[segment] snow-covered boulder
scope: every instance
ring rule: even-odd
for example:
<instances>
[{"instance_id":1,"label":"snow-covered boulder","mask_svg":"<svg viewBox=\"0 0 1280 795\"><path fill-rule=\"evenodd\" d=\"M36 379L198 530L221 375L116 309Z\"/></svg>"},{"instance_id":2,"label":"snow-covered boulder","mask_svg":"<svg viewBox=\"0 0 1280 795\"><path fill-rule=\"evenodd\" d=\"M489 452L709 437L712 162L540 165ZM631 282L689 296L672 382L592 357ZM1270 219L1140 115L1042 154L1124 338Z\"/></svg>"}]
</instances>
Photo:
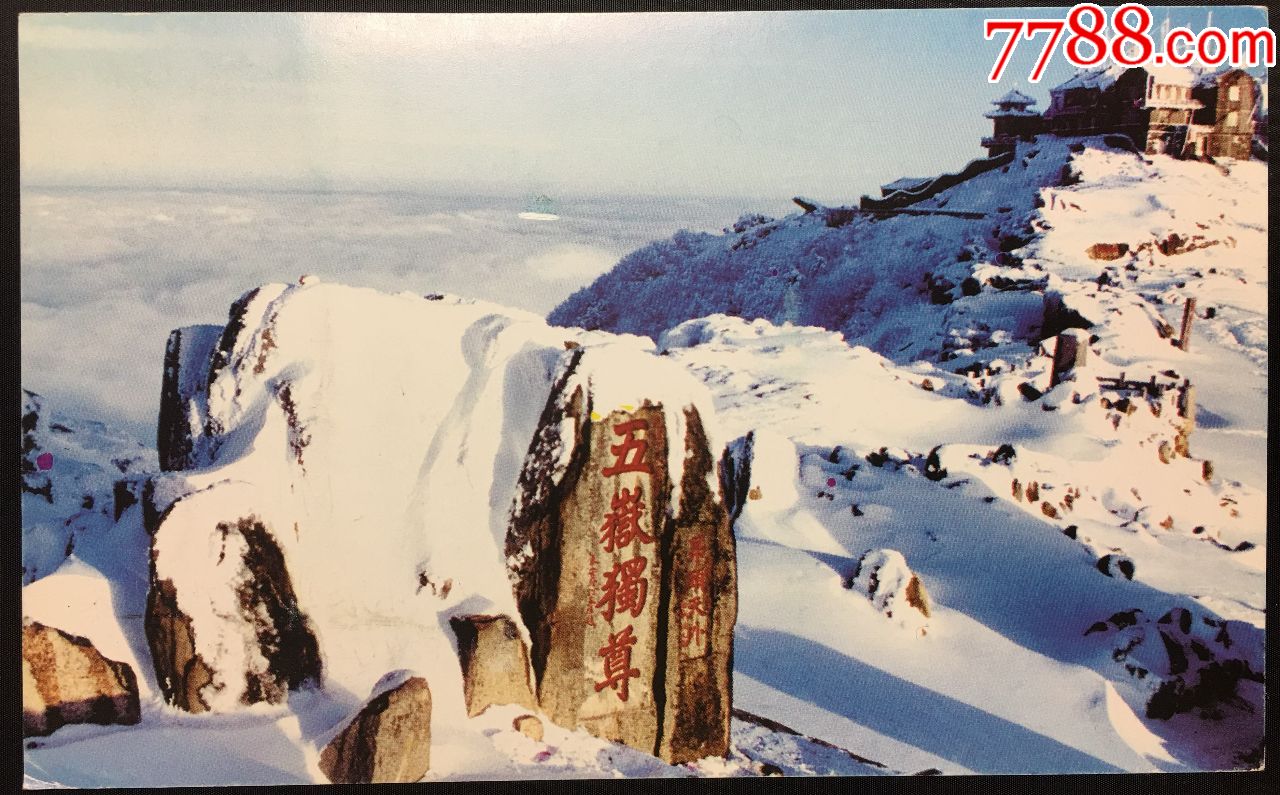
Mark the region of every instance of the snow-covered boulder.
<instances>
[{"instance_id":1,"label":"snow-covered boulder","mask_svg":"<svg viewBox=\"0 0 1280 795\"><path fill-rule=\"evenodd\" d=\"M727 451L724 477L726 481L726 498L731 515L737 520L741 514L763 517L791 509L798 498L799 455L793 442L781 434L760 427L729 444Z\"/></svg>"},{"instance_id":2,"label":"snow-covered boulder","mask_svg":"<svg viewBox=\"0 0 1280 795\"><path fill-rule=\"evenodd\" d=\"M736 605L735 548L727 514L716 485L716 447L706 423L712 416L707 392L674 363L617 345L566 351L521 475L506 547L521 616L530 631L540 707L555 723L652 752L673 764L727 752L730 709L730 665Z\"/></svg>"},{"instance_id":3,"label":"snow-covered boulder","mask_svg":"<svg viewBox=\"0 0 1280 795\"><path fill-rule=\"evenodd\" d=\"M455 298L435 300L320 283L264 286L238 299L211 355L205 386L186 399L193 430L189 463L181 472L154 477L143 496L152 540L152 586L147 627L159 677L171 701L189 709L231 710L256 700L279 701L292 688L313 680L334 692L365 693L383 672L412 667L437 684L437 707L443 714L464 718L463 684L448 619L456 614L517 615L500 548L517 475L550 388L554 365L566 337L534 316Z\"/></svg>"},{"instance_id":4,"label":"snow-covered boulder","mask_svg":"<svg viewBox=\"0 0 1280 795\"><path fill-rule=\"evenodd\" d=\"M313 683L334 699L366 691L385 670L415 670L432 683L437 721L461 721L497 702L539 707L552 720L577 728L581 703L632 706L632 717L598 719L592 730L679 762L727 751L731 644L736 605L733 538L717 486L712 407L703 387L642 340L553 329L536 317L481 303L309 283L265 286L240 298L210 355L205 385L186 393L182 365L174 375L192 433L185 467L152 479L140 496L154 533L146 629L161 687L169 701L188 710L232 711L259 701L280 703L296 688ZM621 680L604 670L611 636L619 654L635 653ZM568 611L599 614L609 605L609 617L596 616L591 639L567 619ZM610 526L615 534L590 567L587 556ZM551 638L551 624L574 639ZM508 574L506 550L520 560Z\"/></svg>"},{"instance_id":5,"label":"snow-covered boulder","mask_svg":"<svg viewBox=\"0 0 1280 795\"><path fill-rule=\"evenodd\" d=\"M140 720L139 693L135 673L128 664L107 659L85 638L72 635L36 621L24 620L22 633L23 737L49 735L64 725L84 723L135 725Z\"/></svg>"},{"instance_id":6,"label":"snow-covered boulder","mask_svg":"<svg viewBox=\"0 0 1280 795\"><path fill-rule=\"evenodd\" d=\"M418 781L430 768L432 698L428 683L424 678L402 670L388 674L376 684L369 698L354 716L333 736L320 753L319 767L331 782L339 784L366 783L412 783Z\"/></svg>"},{"instance_id":7,"label":"snow-covered boulder","mask_svg":"<svg viewBox=\"0 0 1280 795\"><path fill-rule=\"evenodd\" d=\"M863 554L855 571L845 580L845 587L856 591L866 596L880 613L901 626L924 634L931 614L930 601L926 590L918 575L910 570L902 553L891 549L872 549Z\"/></svg>"},{"instance_id":8,"label":"snow-covered boulder","mask_svg":"<svg viewBox=\"0 0 1280 795\"><path fill-rule=\"evenodd\" d=\"M184 543L185 539L173 531L158 534L154 547L154 578L147 605L146 628L159 683L168 701L193 713L259 702L281 703L289 689L320 681L321 663L315 634L298 602L276 533L249 511L254 496L242 484L230 484L201 492L177 502L165 525L192 530L210 526L209 546ZM182 603L207 606L215 620L196 621L179 606L179 589L174 583L180 583ZM245 512L236 509L237 496Z\"/></svg>"}]
</instances>

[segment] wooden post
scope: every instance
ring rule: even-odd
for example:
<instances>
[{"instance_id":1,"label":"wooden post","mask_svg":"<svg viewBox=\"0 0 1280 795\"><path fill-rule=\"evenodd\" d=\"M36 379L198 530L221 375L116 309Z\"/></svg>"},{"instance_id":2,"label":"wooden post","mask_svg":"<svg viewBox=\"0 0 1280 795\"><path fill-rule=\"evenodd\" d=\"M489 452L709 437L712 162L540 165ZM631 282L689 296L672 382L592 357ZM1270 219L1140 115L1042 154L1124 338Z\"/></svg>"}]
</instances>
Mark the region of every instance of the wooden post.
<instances>
[{"instance_id":1,"label":"wooden post","mask_svg":"<svg viewBox=\"0 0 1280 795\"><path fill-rule=\"evenodd\" d=\"M1181 416L1187 420L1192 427L1194 427L1196 412L1195 387L1187 378L1184 382L1180 391L1178 409Z\"/></svg>"},{"instance_id":2,"label":"wooden post","mask_svg":"<svg viewBox=\"0 0 1280 795\"><path fill-rule=\"evenodd\" d=\"M1088 350L1088 337L1086 333L1077 329L1069 329L1056 337L1056 345L1053 360L1050 384L1050 389L1062 381L1065 376L1073 370L1085 364Z\"/></svg>"},{"instance_id":3,"label":"wooden post","mask_svg":"<svg viewBox=\"0 0 1280 795\"><path fill-rule=\"evenodd\" d=\"M1195 313L1196 301L1195 297L1188 297L1185 302L1178 347L1183 351L1187 351L1189 347L1190 334Z\"/></svg>"},{"instance_id":4,"label":"wooden post","mask_svg":"<svg viewBox=\"0 0 1280 795\"><path fill-rule=\"evenodd\" d=\"M1185 379L1179 393L1178 402L1178 413L1183 419L1174 440L1175 453L1183 457L1190 458L1189 439L1190 433L1194 431L1196 423L1196 411L1195 388L1189 379Z\"/></svg>"}]
</instances>

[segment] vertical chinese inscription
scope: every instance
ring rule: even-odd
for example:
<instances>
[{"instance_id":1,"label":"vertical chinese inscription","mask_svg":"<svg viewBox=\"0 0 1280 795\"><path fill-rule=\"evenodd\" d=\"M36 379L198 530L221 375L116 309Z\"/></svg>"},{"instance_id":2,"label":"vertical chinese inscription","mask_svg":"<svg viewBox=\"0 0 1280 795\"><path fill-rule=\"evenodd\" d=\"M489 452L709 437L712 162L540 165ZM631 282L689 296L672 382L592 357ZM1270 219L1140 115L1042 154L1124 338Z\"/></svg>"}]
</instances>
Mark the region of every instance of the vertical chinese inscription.
<instances>
[{"instance_id":1,"label":"vertical chinese inscription","mask_svg":"<svg viewBox=\"0 0 1280 795\"><path fill-rule=\"evenodd\" d=\"M704 656L708 651L708 631L711 608L711 595L709 589L711 574L711 560L706 536L699 534L690 538L684 566L684 588L677 605L680 638L679 643L681 656L688 658Z\"/></svg>"},{"instance_id":2,"label":"vertical chinese inscription","mask_svg":"<svg viewBox=\"0 0 1280 795\"><path fill-rule=\"evenodd\" d=\"M671 763L687 762L711 755L722 755L728 750L731 695L733 625L736 619L736 574L734 540L727 512L713 482L716 467L698 411L692 406L684 408L684 454L679 501L670 536L669 602L663 678L664 700L658 756Z\"/></svg>"},{"instance_id":3,"label":"vertical chinese inscription","mask_svg":"<svg viewBox=\"0 0 1280 795\"><path fill-rule=\"evenodd\" d=\"M650 587L650 560L656 560L652 515L646 517L644 478L653 474L647 458L649 419L641 417L619 422L606 422L615 443L609 444L611 462L601 468L600 475L608 487L612 484L613 494L599 530L599 554L612 553L605 562L614 564L605 570L599 598L591 604L593 627L595 617L602 618L609 632L607 639L596 653L600 659L602 678L593 685L596 694L609 689L623 704L630 700L630 680L643 676L640 668L633 664L632 651L637 642L635 620L643 618ZM642 625L642 631L654 632L654 628Z\"/></svg>"},{"instance_id":4,"label":"vertical chinese inscription","mask_svg":"<svg viewBox=\"0 0 1280 795\"><path fill-rule=\"evenodd\" d=\"M570 455L559 481L545 476L547 451L533 448L525 465L532 478L525 485L507 542L520 614L529 628L539 707L558 725L654 753L672 764L725 753L728 749L733 624L736 616L736 577L732 530L716 484L716 461L696 408L685 405L678 439L668 439L664 406L647 401L637 407L594 406L590 392L577 388L565 405L562 418L551 412L544 423L573 421ZM671 442L682 446L678 474L668 472Z\"/></svg>"},{"instance_id":5,"label":"vertical chinese inscription","mask_svg":"<svg viewBox=\"0 0 1280 795\"><path fill-rule=\"evenodd\" d=\"M669 533L667 442L663 408L649 403L636 407L625 406L610 412L590 412L590 420L581 422L575 442L577 464L571 465L565 490L556 509L558 528L550 539L559 553L559 563L529 569L555 576L554 607L542 625L531 610L539 705L554 722L570 728L583 727L596 736L646 750L656 748L660 731L661 695L653 690L664 671L665 640L659 618L670 573L664 559L664 533Z\"/></svg>"}]
</instances>

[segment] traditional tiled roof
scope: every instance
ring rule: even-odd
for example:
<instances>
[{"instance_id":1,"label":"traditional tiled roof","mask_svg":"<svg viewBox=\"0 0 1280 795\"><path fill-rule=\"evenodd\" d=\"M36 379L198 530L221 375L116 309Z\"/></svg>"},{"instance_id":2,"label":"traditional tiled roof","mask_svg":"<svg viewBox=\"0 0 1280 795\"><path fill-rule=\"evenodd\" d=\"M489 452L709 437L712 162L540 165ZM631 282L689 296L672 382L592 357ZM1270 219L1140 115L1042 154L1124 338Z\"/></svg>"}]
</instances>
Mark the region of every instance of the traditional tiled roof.
<instances>
[{"instance_id":1,"label":"traditional tiled roof","mask_svg":"<svg viewBox=\"0 0 1280 795\"><path fill-rule=\"evenodd\" d=\"M1063 83L1055 87L1051 91L1063 91L1075 88L1106 90L1130 67L1113 64L1109 66L1096 67L1078 70L1075 75Z\"/></svg>"},{"instance_id":2,"label":"traditional tiled roof","mask_svg":"<svg viewBox=\"0 0 1280 795\"><path fill-rule=\"evenodd\" d=\"M987 118L1028 117L1040 116L1036 111L1029 110L1025 108L1000 108L983 114Z\"/></svg>"},{"instance_id":3,"label":"traditional tiled roof","mask_svg":"<svg viewBox=\"0 0 1280 795\"><path fill-rule=\"evenodd\" d=\"M993 101L992 104L999 105L1027 105L1036 104L1036 100L1014 89L1010 91L999 99Z\"/></svg>"}]
</instances>

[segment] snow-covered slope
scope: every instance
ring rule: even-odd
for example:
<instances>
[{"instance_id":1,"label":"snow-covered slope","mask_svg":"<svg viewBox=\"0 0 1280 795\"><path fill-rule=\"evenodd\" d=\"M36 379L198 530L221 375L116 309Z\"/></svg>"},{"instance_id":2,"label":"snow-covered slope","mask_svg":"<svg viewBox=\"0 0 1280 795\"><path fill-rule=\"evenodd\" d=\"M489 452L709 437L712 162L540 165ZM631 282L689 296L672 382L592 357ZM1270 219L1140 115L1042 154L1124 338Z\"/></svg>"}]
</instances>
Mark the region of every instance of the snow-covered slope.
<instances>
[{"instance_id":1,"label":"snow-covered slope","mask_svg":"<svg viewBox=\"0 0 1280 795\"><path fill-rule=\"evenodd\" d=\"M1028 325L1038 321L1039 303L1019 293L989 287L973 298L959 286L979 262L1013 259L1004 253L1030 236L1028 224L1040 188L1058 184L1071 154L1067 142L1045 135L1033 145L1024 145L1011 165L977 176L911 208L982 213L981 219L943 215L879 217L871 214L811 212L777 220L758 215L743 217L721 235L683 233L631 253L613 269L567 299L548 316L554 324L656 335L682 321L716 313L823 327L843 332L849 342L867 345L900 361L935 357L946 347L954 347L949 322L963 306L970 320L996 321L985 337L1004 333L1025 337Z\"/></svg>"},{"instance_id":2,"label":"snow-covered slope","mask_svg":"<svg viewBox=\"0 0 1280 795\"><path fill-rule=\"evenodd\" d=\"M746 709L803 716L800 727L899 765L995 771L1198 769L1256 765L1262 726L1261 676L1265 557L1267 246L1265 163L1225 161L1216 165L1124 152L1100 140L1044 137L1020 146L1011 166L978 176L910 209L982 212L982 219L921 215L885 217L819 210L778 220L746 216L722 236L681 234L638 251L552 312L553 321L656 335L660 348L711 386L726 438L754 434L753 490L737 526L745 587L738 633L736 698ZM901 550L935 603L925 637L906 636L842 586L865 551ZM1071 326L1087 328L1088 362L1064 383L1050 390L1053 334ZM1194 384L1194 431L1180 440L1182 383ZM1176 346L1187 297L1198 300L1188 351ZM1146 382L1156 378L1155 394L1111 388L1117 379Z\"/></svg>"},{"instance_id":3,"label":"snow-covered slope","mask_svg":"<svg viewBox=\"0 0 1280 795\"><path fill-rule=\"evenodd\" d=\"M1227 619L1232 649L1215 648L1217 660L1243 655L1253 674L1261 674L1265 546L1265 494L1234 480L1203 481L1200 461L1178 458L1164 465L1147 437L1160 421L1144 410L1116 429L1082 376L1030 402L1014 386L1027 380L1046 387L1048 357L987 377L987 388L1005 399L982 404L976 384L927 364L902 369L865 348L848 348L832 332L720 317L687 322L664 337L667 352L710 385L725 435L755 433L748 500L736 526L744 587L737 634L735 700L750 712L788 716L795 726L902 769L933 766L948 772L1134 771L1232 767L1261 740L1261 684L1241 679L1237 697L1165 720L1146 718L1147 705L1163 681L1177 681L1179 668L1165 655L1155 623L1176 607L1213 622ZM865 597L841 587L865 551L897 549L921 578L934 604L923 637L888 622ZM1094 624L1133 609L1146 628L1143 665L1115 652L1132 641L1130 628L1085 634ZM1106 557L1134 562L1133 580L1098 569Z\"/></svg>"},{"instance_id":4,"label":"snow-covered slope","mask_svg":"<svg viewBox=\"0 0 1280 795\"><path fill-rule=\"evenodd\" d=\"M714 417L706 390L681 367L655 356L651 339L555 329L533 315L454 297L385 294L306 279L297 285L268 285L249 292L233 305L228 324L213 346L202 328L183 329L183 339L202 355L173 355L172 427L188 432L181 469L156 475L139 504L122 498L119 520L112 524L112 482L97 484L106 514L86 557L74 556L24 589L24 613L86 637L139 674L143 720L127 733L80 725L28 745L28 771L35 778L76 784L321 782L317 752L385 673L409 667L428 678L433 696L432 778L697 774L702 764L675 767L585 734L550 726L543 742L534 742L513 729L510 709L469 718L451 618L479 614L518 615L502 549L520 472L558 371L568 359L590 361L574 374L603 407L650 398L699 408L710 424ZM705 769L718 775L758 775L766 762L780 769L875 773L881 768L807 738L739 719L732 726L739 748ZM206 679L188 687L189 664L176 671L154 664L156 626L179 614ZM674 417L666 432L674 452L666 468L682 483L684 425ZM262 629L281 607L293 617L268 629L275 640L264 645ZM181 690L189 715L161 698ZM140 773L131 761L146 758L155 769ZM190 755L191 742L208 751Z\"/></svg>"},{"instance_id":5,"label":"snow-covered slope","mask_svg":"<svg viewBox=\"0 0 1280 795\"><path fill-rule=\"evenodd\" d=\"M191 467L156 479L154 502L170 504L157 573L197 579L207 544L184 544L183 527L208 529L251 511L278 526L297 597L324 648L327 688L294 690L283 704L221 705L212 714L185 715L162 702L142 627L149 547L140 504L109 511L114 474L24 505L24 613L93 640L107 655L138 667L143 719L136 727L67 726L26 750L29 779L82 785L317 782L316 745L388 669L426 666L439 716L428 779L796 774L1172 771L1256 767L1261 760L1266 528L1266 167L1257 163L1187 163L1047 136L1021 149L1007 171L983 174L916 207L981 212L985 217L805 214L778 221L745 218L726 236L681 235L635 253L552 315L558 323L646 333L654 339L548 326L534 315L450 297L386 294L321 283L267 286L243 298L211 355L204 388L183 394ZM638 752L550 725L539 743L512 729L514 706L466 719L449 616L515 610L501 552L513 491L566 344L625 349L628 363L655 357L701 382L714 405L717 438L733 452L739 592L731 756L672 767ZM1086 324L1087 362L1051 389L1052 332ZM867 597L912 580L926 593L927 615L903 615L901 602ZM96 516L65 563L64 521L86 511ZM1187 296L1199 302L1188 351L1173 345ZM103 466L111 458L55 448L55 475L65 459ZM1194 429L1185 416L1183 382L1195 385ZM205 580L213 599L236 583ZM1114 388L1117 377L1159 389ZM361 589L325 587L355 577Z\"/></svg>"},{"instance_id":6,"label":"snow-covered slope","mask_svg":"<svg viewBox=\"0 0 1280 795\"><path fill-rule=\"evenodd\" d=\"M155 451L95 420L67 415L47 405L41 395L23 390L22 531L23 584L29 583L51 572L82 543L96 539L113 523L113 484L134 474L156 470Z\"/></svg>"},{"instance_id":7,"label":"snow-covered slope","mask_svg":"<svg viewBox=\"0 0 1280 795\"><path fill-rule=\"evenodd\" d=\"M681 233L633 252L608 273L570 297L548 316L553 323L650 335L654 338L682 321L716 314L821 327L841 332L848 344L865 346L901 364L923 359L963 367L978 358L1025 353L1045 332L1043 294L1065 290L1069 303L1115 338L1102 341L1110 360L1122 365L1168 347L1151 345L1152 324L1164 320L1178 327L1182 297L1196 296L1202 315L1212 306L1213 316L1197 322L1195 335L1221 345L1239 365L1263 371L1266 359L1266 164L1229 161L1217 166L1137 154L1107 146L1100 138L1069 139L1046 135L1020 145L1012 164L976 177L908 208L914 211L965 211L982 217L811 212L777 220L746 215L722 235ZM1115 261L1096 260L1089 250L1095 244L1124 244L1128 250ZM1097 284L1105 269L1112 289ZM1198 364L1197 345L1188 364Z\"/></svg>"}]
</instances>

